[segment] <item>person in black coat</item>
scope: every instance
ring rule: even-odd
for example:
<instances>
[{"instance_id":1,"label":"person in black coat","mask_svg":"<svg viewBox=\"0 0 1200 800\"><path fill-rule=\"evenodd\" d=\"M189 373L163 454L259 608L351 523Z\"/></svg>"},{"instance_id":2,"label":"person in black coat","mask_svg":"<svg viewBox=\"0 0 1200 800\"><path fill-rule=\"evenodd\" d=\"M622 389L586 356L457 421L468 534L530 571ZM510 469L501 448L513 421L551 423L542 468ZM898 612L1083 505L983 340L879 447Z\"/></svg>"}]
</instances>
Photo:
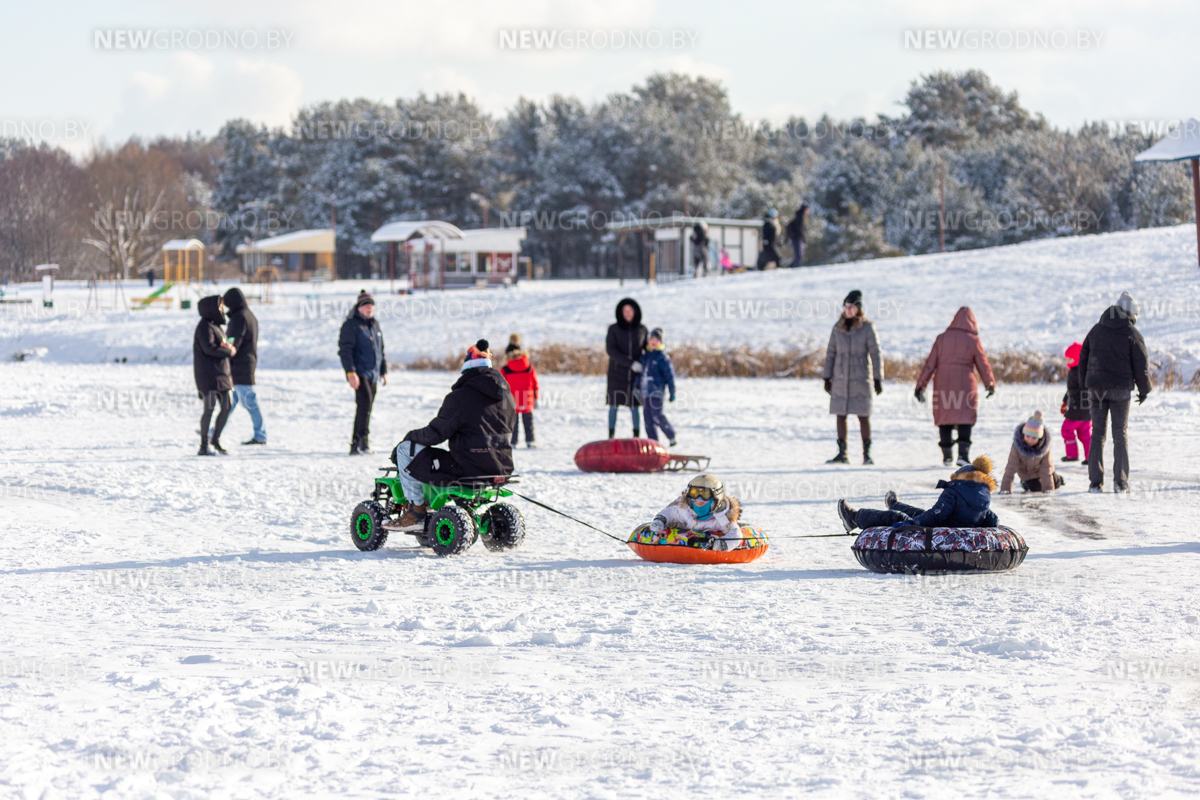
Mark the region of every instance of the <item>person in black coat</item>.
<instances>
[{"instance_id":1,"label":"person in black coat","mask_svg":"<svg viewBox=\"0 0 1200 800\"><path fill-rule=\"evenodd\" d=\"M370 416L379 383L387 385L387 369L382 332L378 321L374 319L375 306L372 296L363 290L357 298L355 307L341 327L339 338L339 357L349 385L356 393L356 413L349 455L369 454L369 426Z\"/></svg>"},{"instance_id":2,"label":"person in black coat","mask_svg":"<svg viewBox=\"0 0 1200 800\"><path fill-rule=\"evenodd\" d=\"M221 327L226 322L221 296L213 295L201 299L197 305L200 320L194 332L193 347L194 378L198 393L203 402L203 410L200 424L201 442L198 455L226 454L219 440L231 409L230 393L233 387L229 359L236 354L236 348L225 341L225 335ZM213 411L219 405L220 409L212 428L211 441L209 434Z\"/></svg>"},{"instance_id":3,"label":"person in black coat","mask_svg":"<svg viewBox=\"0 0 1200 800\"><path fill-rule=\"evenodd\" d=\"M694 224L690 239L692 247L692 258L695 276L700 277L702 272L706 278L708 274L708 253L709 243L707 223L700 220Z\"/></svg>"},{"instance_id":4,"label":"person in black coat","mask_svg":"<svg viewBox=\"0 0 1200 800\"><path fill-rule=\"evenodd\" d=\"M1079 362L1080 382L1087 389L1092 428L1088 460L1090 492L1102 492L1104 476L1103 455L1108 419L1111 414L1114 444L1113 465L1113 483L1115 492L1128 492L1128 469L1127 427L1132 388L1138 388L1137 403L1142 404L1151 390L1148 353L1142 334L1134 327L1140 307L1134 297L1125 291L1115 304L1107 309L1082 343Z\"/></svg>"},{"instance_id":5,"label":"person in black coat","mask_svg":"<svg viewBox=\"0 0 1200 800\"><path fill-rule=\"evenodd\" d=\"M629 406L631 410L634 439L640 436L639 402L635 397L634 389L637 374L642 370L641 358L645 351L648 335L646 327L641 324L642 312L636 301L630 298L624 298L618 302L615 312L617 321L608 327L606 339L606 351L609 359L607 376L606 400L608 407L608 433L610 439L614 438L618 406Z\"/></svg>"},{"instance_id":6,"label":"person in black coat","mask_svg":"<svg viewBox=\"0 0 1200 800\"><path fill-rule=\"evenodd\" d=\"M768 264L780 265L781 257L777 245L780 229L777 210L772 208L767 211L762 228L762 250L759 254L757 264L759 270L766 269Z\"/></svg>"},{"instance_id":7,"label":"person in black coat","mask_svg":"<svg viewBox=\"0 0 1200 800\"><path fill-rule=\"evenodd\" d=\"M452 482L467 478L509 476L513 470L511 436L516 424L515 403L507 382L501 373L493 368L489 343L481 339L468 349L459 377L444 400L436 416L427 426L409 431L392 452L392 460L399 468L399 478L409 504L398 522L403 530L417 529L423 526L426 512L423 484ZM448 441L449 452L434 447Z\"/></svg>"},{"instance_id":8,"label":"person in black coat","mask_svg":"<svg viewBox=\"0 0 1200 800\"><path fill-rule=\"evenodd\" d=\"M226 292L223 299L229 318L225 333L227 338L235 348L236 353L229 361L233 384L232 409L240 403L244 405L251 417L254 429L253 437L244 445L266 445L267 437L255 390L255 378L257 359L258 320L249 307L241 288L233 287Z\"/></svg>"},{"instance_id":9,"label":"person in black coat","mask_svg":"<svg viewBox=\"0 0 1200 800\"><path fill-rule=\"evenodd\" d=\"M793 259L789 268L797 268L802 265L804 246L806 242L805 218L809 210L808 204L802 204L786 227L786 231L793 249Z\"/></svg>"}]
</instances>

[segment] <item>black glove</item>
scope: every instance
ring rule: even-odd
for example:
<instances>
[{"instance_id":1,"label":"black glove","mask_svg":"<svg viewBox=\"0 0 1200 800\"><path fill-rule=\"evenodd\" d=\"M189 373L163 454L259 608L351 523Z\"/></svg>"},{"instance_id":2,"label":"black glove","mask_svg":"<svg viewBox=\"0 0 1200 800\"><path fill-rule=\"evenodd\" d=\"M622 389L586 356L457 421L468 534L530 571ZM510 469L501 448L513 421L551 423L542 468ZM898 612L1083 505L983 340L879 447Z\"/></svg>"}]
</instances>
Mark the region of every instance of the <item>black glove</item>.
<instances>
[{"instance_id":1,"label":"black glove","mask_svg":"<svg viewBox=\"0 0 1200 800\"><path fill-rule=\"evenodd\" d=\"M1148 394L1146 393L1139 393L1136 401L1139 406L1147 399Z\"/></svg>"},{"instance_id":2,"label":"black glove","mask_svg":"<svg viewBox=\"0 0 1200 800\"><path fill-rule=\"evenodd\" d=\"M876 395L882 394L883 389L882 380L874 380L874 390Z\"/></svg>"},{"instance_id":3,"label":"black glove","mask_svg":"<svg viewBox=\"0 0 1200 800\"><path fill-rule=\"evenodd\" d=\"M921 403L925 403L925 397L924 392L922 388L919 387L914 390L914 396L917 401Z\"/></svg>"},{"instance_id":4,"label":"black glove","mask_svg":"<svg viewBox=\"0 0 1200 800\"><path fill-rule=\"evenodd\" d=\"M669 397L669 402L675 402L676 398L676 397L675 393L671 393Z\"/></svg>"},{"instance_id":5,"label":"black glove","mask_svg":"<svg viewBox=\"0 0 1200 800\"><path fill-rule=\"evenodd\" d=\"M987 389L986 399L990 399L995 393L995 385Z\"/></svg>"},{"instance_id":6,"label":"black glove","mask_svg":"<svg viewBox=\"0 0 1200 800\"><path fill-rule=\"evenodd\" d=\"M827 377L824 381L824 390L827 394L831 394L832 390L832 379Z\"/></svg>"}]
</instances>

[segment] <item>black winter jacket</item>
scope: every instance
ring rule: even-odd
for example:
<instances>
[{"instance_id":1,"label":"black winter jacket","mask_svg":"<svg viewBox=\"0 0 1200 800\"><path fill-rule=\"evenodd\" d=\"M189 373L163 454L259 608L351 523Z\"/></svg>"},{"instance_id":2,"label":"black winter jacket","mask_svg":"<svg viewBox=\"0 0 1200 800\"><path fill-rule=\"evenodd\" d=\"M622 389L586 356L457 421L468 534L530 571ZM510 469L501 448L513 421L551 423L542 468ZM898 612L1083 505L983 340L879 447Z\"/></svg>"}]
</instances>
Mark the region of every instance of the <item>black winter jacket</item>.
<instances>
[{"instance_id":1,"label":"black winter jacket","mask_svg":"<svg viewBox=\"0 0 1200 800\"><path fill-rule=\"evenodd\" d=\"M516 422L515 404L506 381L499 371L490 367L475 367L462 373L445 398L435 418L425 427L409 431L403 440L431 447L448 440L450 454L454 463L452 471L459 477L510 475L514 471L510 438Z\"/></svg>"},{"instance_id":2,"label":"black winter jacket","mask_svg":"<svg viewBox=\"0 0 1200 800\"><path fill-rule=\"evenodd\" d=\"M235 385L254 385L257 361L258 322L256 316L250 311L245 297L240 288L228 289L224 296L224 303L229 312L229 320L226 329L226 336L231 339L237 353L229 360L232 380Z\"/></svg>"},{"instance_id":3,"label":"black winter jacket","mask_svg":"<svg viewBox=\"0 0 1200 800\"><path fill-rule=\"evenodd\" d=\"M1067 404L1065 419L1073 421L1083 421L1090 420L1090 406L1087 401L1087 397L1080 383L1080 369L1078 365L1069 369L1067 375L1067 391L1064 395L1063 401Z\"/></svg>"},{"instance_id":4,"label":"black winter jacket","mask_svg":"<svg viewBox=\"0 0 1200 800\"><path fill-rule=\"evenodd\" d=\"M230 350L221 346L225 339L221 326L227 321L219 306L221 298L215 294L201 299L196 305L201 319L194 332L193 347L194 376L197 389L201 394L213 391L230 391L233 387L230 368Z\"/></svg>"},{"instance_id":5,"label":"black winter jacket","mask_svg":"<svg viewBox=\"0 0 1200 800\"><path fill-rule=\"evenodd\" d=\"M606 404L610 406L635 406L637 402L634 397L635 375L632 365L639 361L644 353L648 336L647 328L641 324L642 314L638 303L630 298L623 298L616 307L616 322L609 326L606 338L606 351L609 359L607 377ZM625 305L631 306L634 311L632 322L625 322L622 311Z\"/></svg>"},{"instance_id":6,"label":"black winter jacket","mask_svg":"<svg viewBox=\"0 0 1200 800\"><path fill-rule=\"evenodd\" d=\"M1080 383L1082 387L1099 392L1107 390L1129 391L1136 387L1143 396L1151 391L1148 354L1143 337L1134 325L1134 320L1116 305L1109 307L1102 315L1099 322L1093 326L1083 341L1079 359Z\"/></svg>"},{"instance_id":7,"label":"black winter jacket","mask_svg":"<svg viewBox=\"0 0 1200 800\"><path fill-rule=\"evenodd\" d=\"M344 372L356 372L360 379L378 381L380 376L387 374L387 365L384 350L384 344L381 327L375 318L367 319L356 308L342 325L339 336L339 356Z\"/></svg>"}]
</instances>

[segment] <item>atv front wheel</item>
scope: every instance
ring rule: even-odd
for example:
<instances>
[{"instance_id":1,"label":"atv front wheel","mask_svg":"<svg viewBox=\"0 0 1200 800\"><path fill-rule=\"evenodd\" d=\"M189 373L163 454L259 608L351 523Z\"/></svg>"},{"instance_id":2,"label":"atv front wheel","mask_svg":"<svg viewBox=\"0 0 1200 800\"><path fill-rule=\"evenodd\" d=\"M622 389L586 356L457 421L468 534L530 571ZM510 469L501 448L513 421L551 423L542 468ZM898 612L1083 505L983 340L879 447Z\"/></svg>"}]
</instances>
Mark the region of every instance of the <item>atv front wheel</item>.
<instances>
[{"instance_id":1,"label":"atv front wheel","mask_svg":"<svg viewBox=\"0 0 1200 800\"><path fill-rule=\"evenodd\" d=\"M389 533L382 526L387 519L387 515L380 504L374 501L365 501L358 504L352 512L350 523L351 538L356 547L362 551L376 551L386 542Z\"/></svg>"},{"instance_id":2,"label":"atv front wheel","mask_svg":"<svg viewBox=\"0 0 1200 800\"><path fill-rule=\"evenodd\" d=\"M467 510L455 505L447 505L429 517L425 531L426 539L435 553L442 557L458 554L468 549L479 535L473 517Z\"/></svg>"},{"instance_id":3,"label":"atv front wheel","mask_svg":"<svg viewBox=\"0 0 1200 800\"><path fill-rule=\"evenodd\" d=\"M482 536L484 545L490 551L499 551L516 548L522 544L525 537L525 524L519 511L514 507L506 503L496 503L482 515L481 526L486 528L486 534ZM486 526L482 525L485 520Z\"/></svg>"}]
</instances>

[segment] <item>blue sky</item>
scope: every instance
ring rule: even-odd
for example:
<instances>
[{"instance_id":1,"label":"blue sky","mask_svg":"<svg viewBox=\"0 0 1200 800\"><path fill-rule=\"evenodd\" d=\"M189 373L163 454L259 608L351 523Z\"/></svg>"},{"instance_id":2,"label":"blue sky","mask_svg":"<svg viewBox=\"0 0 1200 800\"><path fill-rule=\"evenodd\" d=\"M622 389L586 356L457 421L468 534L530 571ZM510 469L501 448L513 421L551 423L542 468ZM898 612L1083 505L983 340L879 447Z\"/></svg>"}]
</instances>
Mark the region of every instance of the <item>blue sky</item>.
<instances>
[{"instance_id":1,"label":"blue sky","mask_svg":"<svg viewBox=\"0 0 1200 800\"><path fill-rule=\"evenodd\" d=\"M542 99L558 92L595 100L630 87L654 71L673 70L719 78L729 90L734 108L748 118L779 121L793 114L815 118L825 111L839 118L894 112L911 81L932 70L980 68L1058 126L1076 126L1085 120L1171 120L1200 114L1200 3L1171 0L972 3L941 0L782 2L690 0L560 2L517 0L402 0L257 2L222 0L200 3L121 0L106 3L48 2L8 8L0 35L0 67L5 78L0 100L0 135L36 133L80 153L96 141L199 131L212 135L227 118L243 117L273 125L286 124L299 107L321 100L360 97L389 101L420 92L463 91L499 115L520 96ZM118 30L154 31L157 37L148 49L104 49ZM554 49L513 49L523 29L557 35ZM259 47L210 47L199 38L219 33ZM621 36L650 42L640 47L610 47Z\"/></svg>"}]
</instances>

